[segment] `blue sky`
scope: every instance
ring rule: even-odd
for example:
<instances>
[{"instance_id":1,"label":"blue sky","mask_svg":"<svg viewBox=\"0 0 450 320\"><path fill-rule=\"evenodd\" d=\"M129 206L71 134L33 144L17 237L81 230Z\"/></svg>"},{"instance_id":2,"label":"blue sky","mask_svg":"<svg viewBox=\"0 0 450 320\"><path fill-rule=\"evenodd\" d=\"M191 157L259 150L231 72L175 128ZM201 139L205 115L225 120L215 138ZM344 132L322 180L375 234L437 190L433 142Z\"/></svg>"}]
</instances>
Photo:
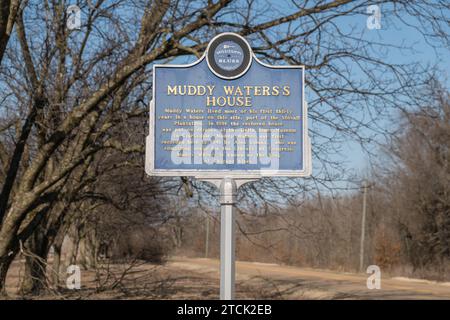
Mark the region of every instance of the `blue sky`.
<instances>
[{"instance_id":1,"label":"blue sky","mask_svg":"<svg viewBox=\"0 0 450 320\"><path fill-rule=\"evenodd\" d=\"M441 73L441 79L448 89L450 86L449 71L450 61L450 57L448 49L440 48L436 49L427 43L421 33L417 30L411 27L406 26L396 21L392 22L383 20L383 8L381 5L381 29L378 30L365 28L364 33L364 39L396 45L402 45L410 47L414 50L400 50L392 49L387 52L386 57L387 62L394 63L412 63L417 62L424 66L433 66L437 64ZM350 141L343 146L344 161L348 162L348 168L353 168L360 174L364 174L369 165L369 159L363 151L358 143ZM347 23L342 24L342 28L358 25L366 26L366 17L362 16L347 18ZM393 117L397 116L394 113Z\"/></svg>"}]
</instances>

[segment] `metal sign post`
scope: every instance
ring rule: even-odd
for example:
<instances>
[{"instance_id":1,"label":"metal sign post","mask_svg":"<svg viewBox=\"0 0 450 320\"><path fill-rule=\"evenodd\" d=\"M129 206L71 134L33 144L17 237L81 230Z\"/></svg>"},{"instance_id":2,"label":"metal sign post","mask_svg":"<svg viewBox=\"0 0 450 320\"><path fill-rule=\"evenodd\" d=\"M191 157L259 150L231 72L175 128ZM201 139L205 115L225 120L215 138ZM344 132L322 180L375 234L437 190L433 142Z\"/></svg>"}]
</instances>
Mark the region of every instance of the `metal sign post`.
<instances>
[{"instance_id":1,"label":"metal sign post","mask_svg":"<svg viewBox=\"0 0 450 320\"><path fill-rule=\"evenodd\" d=\"M221 181L220 188L221 220L220 259L220 300L230 300L234 299L235 293L235 207L237 191L236 182L231 178L225 178Z\"/></svg>"},{"instance_id":2,"label":"metal sign post","mask_svg":"<svg viewBox=\"0 0 450 320\"><path fill-rule=\"evenodd\" d=\"M254 54L249 43L240 35L227 32L216 36L210 42L203 56L195 62L185 65L153 65L152 101L150 105L149 134L146 140L146 155L145 170L148 175L154 176L191 177L214 184L220 190L221 226L220 298L226 300L234 299L235 292L235 207L238 188L245 183L265 177L305 177L311 174L311 152L308 131L307 105L304 98L304 66L271 66L260 61Z\"/></svg>"},{"instance_id":3,"label":"metal sign post","mask_svg":"<svg viewBox=\"0 0 450 320\"><path fill-rule=\"evenodd\" d=\"M220 246L220 300L233 300L235 297L235 215L237 199L237 192L240 186L249 182L255 181L257 179L235 179L232 177L226 177L220 180L216 179L199 178L201 181L208 182L216 186L220 192L220 196L219 200L221 207L221 223Z\"/></svg>"}]
</instances>

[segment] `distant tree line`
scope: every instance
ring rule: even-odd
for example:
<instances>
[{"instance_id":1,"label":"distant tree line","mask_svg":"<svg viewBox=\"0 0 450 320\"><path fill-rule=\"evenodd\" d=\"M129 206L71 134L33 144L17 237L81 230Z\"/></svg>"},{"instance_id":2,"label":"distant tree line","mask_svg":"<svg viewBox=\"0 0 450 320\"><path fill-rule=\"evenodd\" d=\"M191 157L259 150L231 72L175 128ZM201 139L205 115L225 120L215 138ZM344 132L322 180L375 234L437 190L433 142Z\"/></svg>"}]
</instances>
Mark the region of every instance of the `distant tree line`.
<instances>
[{"instance_id":1,"label":"distant tree line","mask_svg":"<svg viewBox=\"0 0 450 320\"><path fill-rule=\"evenodd\" d=\"M391 124L395 129L386 143L380 145L378 153L365 177L361 177L367 185L367 216L365 228L364 257L364 268L375 263L387 274L421 277L437 280L450 280L450 93L435 80L431 80L425 91L421 92L423 105L408 111L401 111ZM351 190L330 193L326 190L313 192L291 205L277 209L249 208L242 210L238 220L239 230L237 244L237 259L351 271L359 271L359 262L363 197L363 183ZM181 251L196 256L203 256L205 248L205 219L211 219L209 257L219 257L220 228L217 213L211 209L205 212L192 211L190 215L185 215L180 224L184 229L184 237Z\"/></svg>"}]
</instances>

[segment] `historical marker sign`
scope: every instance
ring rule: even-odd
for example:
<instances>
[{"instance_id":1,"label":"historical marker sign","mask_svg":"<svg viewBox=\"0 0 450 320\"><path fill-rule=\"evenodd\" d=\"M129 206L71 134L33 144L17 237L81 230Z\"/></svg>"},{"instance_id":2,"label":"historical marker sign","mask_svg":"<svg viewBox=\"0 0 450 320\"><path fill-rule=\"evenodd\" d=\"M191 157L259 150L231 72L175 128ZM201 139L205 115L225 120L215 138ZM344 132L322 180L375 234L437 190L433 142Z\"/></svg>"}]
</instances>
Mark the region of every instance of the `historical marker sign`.
<instances>
[{"instance_id":1,"label":"historical marker sign","mask_svg":"<svg viewBox=\"0 0 450 320\"><path fill-rule=\"evenodd\" d=\"M226 176L234 178L257 178L263 176L308 176L311 170L310 146L307 130L307 108L304 98L304 66L271 66L258 61L246 40L240 36L232 33L224 33L214 38L210 43L204 56L194 63L187 65L155 65L153 71L153 98L150 116L150 132L146 144L146 171L149 175L170 176L193 176L199 178L220 178Z\"/></svg>"},{"instance_id":2,"label":"historical marker sign","mask_svg":"<svg viewBox=\"0 0 450 320\"><path fill-rule=\"evenodd\" d=\"M265 176L307 176L311 173L310 146L307 130L307 108L304 98L304 66L271 66L258 61L245 39L234 33L224 33L211 40L204 56L194 63L187 65L155 65L153 69L153 97L150 113L150 132L146 142L146 171L149 175L170 176L193 176L213 183L220 188L221 218L221 286L220 299L234 299L235 275L235 242L234 227L236 195L238 187L243 183Z\"/></svg>"}]
</instances>

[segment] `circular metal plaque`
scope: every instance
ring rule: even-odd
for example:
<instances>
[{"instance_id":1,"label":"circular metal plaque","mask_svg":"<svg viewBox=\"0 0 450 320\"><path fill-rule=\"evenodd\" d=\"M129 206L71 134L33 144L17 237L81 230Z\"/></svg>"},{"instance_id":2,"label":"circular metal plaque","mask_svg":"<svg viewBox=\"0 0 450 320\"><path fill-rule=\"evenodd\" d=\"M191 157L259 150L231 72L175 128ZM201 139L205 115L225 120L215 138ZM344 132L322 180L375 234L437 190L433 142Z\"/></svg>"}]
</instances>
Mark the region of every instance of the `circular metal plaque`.
<instances>
[{"instance_id":1,"label":"circular metal plaque","mask_svg":"<svg viewBox=\"0 0 450 320\"><path fill-rule=\"evenodd\" d=\"M207 50L207 61L209 66L213 73L222 78L227 79L235 79L243 75L249 69L251 62L251 49L247 42L239 35L231 33L226 33L218 36L211 41Z\"/></svg>"}]
</instances>

